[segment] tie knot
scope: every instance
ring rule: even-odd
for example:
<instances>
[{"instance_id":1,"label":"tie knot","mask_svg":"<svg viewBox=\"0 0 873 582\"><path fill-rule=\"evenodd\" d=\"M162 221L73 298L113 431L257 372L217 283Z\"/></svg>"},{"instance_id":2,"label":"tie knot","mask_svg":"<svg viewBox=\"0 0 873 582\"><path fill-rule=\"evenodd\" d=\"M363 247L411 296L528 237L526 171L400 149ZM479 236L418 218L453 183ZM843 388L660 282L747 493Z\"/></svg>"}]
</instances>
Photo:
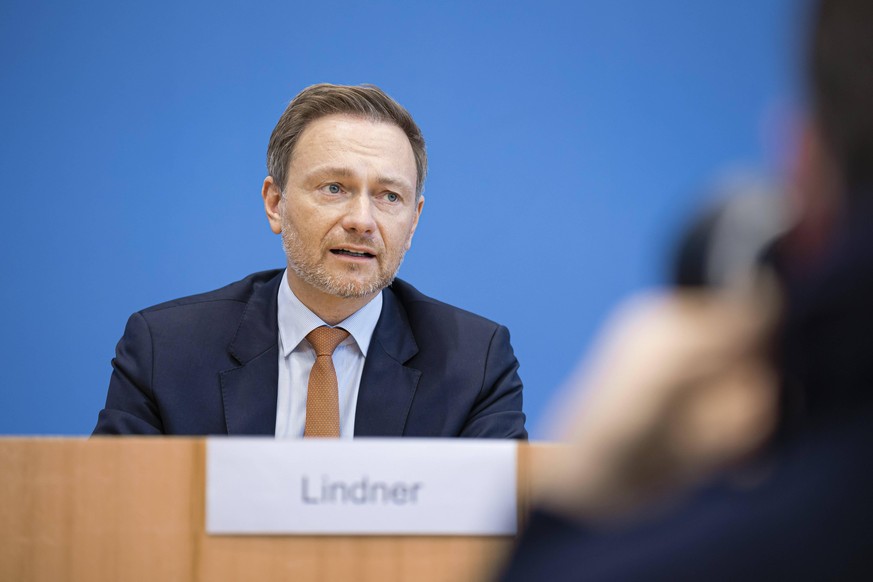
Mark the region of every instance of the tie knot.
<instances>
[{"instance_id":1,"label":"tie knot","mask_svg":"<svg viewBox=\"0 0 873 582\"><path fill-rule=\"evenodd\" d=\"M338 345L349 336L349 332L341 328L333 328L326 326L320 326L309 333L306 338L316 351L317 356L331 356Z\"/></svg>"}]
</instances>

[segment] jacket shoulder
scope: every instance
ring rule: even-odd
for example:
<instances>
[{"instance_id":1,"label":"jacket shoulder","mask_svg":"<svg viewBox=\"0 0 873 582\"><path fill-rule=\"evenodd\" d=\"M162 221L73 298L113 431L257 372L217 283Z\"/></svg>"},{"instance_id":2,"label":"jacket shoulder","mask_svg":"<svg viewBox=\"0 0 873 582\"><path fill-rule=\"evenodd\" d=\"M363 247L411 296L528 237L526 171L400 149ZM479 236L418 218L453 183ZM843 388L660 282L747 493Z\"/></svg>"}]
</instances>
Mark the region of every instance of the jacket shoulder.
<instances>
[{"instance_id":1,"label":"jacket shoulder","mask_svg":"<svg viewBox=\"0 0 873 582\"><path fill-rule=\"evenodd\" d=\"M174 299L140 310L140 314L151 314L174 308L220 302L226 302L247 303L253 293L260 287L271 283L278 277L282 276L284 269L273 269L254 273L246 277L215 290Z\"/></svg>"},{"instance_id":2,"label":"jacket shoulder","mask_svg":"<svg viewBox=\"0 0 873 582\"><path fill-rule=\"evenodd\" d=\"M477 314L443 302L426 295L407 282L400 279L395 279L390 288L399 301L410 314L414 314L412 320L416 319L415 315L428 318L436 318L444 322L446 318L462 321L466 324L489 329L499 327L498 323Z\"/></svg>"}]
</instances>

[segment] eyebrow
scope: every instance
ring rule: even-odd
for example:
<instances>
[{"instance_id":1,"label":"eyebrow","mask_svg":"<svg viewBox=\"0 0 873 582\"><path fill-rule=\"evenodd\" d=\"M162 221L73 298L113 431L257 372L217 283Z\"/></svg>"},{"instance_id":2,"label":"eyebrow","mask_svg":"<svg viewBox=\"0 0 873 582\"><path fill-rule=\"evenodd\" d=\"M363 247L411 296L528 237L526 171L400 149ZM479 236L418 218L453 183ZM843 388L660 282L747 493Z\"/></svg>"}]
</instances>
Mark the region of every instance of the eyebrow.
<instances>
[{"instance_id":1,"label":"eyebrow","mask_svg":"<svg viewBox=\"0 0 873 582\"><path fill-rule=\"evenodd\" d=\"M308 173L306 177L308 180L330 176L342 178L351 178L355 177L355 172L346 167L340 166L320 166ZM398 176L380 174L376 176L376 182L383 186L407 188L414 191L415 187L406 180Z\"/></svg>"}]
</instances>

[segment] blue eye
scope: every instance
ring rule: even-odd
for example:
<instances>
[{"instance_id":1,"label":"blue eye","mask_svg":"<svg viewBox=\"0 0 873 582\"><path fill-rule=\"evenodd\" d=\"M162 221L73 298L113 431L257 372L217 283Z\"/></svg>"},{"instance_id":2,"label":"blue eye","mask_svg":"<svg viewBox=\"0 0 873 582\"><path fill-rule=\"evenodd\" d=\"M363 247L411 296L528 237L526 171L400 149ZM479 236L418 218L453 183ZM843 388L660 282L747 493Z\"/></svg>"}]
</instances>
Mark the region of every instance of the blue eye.
<instances>
[{"instance_id":1,"label":"blue eye","mask_svg":"<svg viewBox=\"0 0 873 582\"><path fill-rule=\"evenodd\" d=\"M390 202L397 202L399 199L399 197L396 193L390 192L386 195L386 199Z\"/></svg>"},{"instance_id":2,"label":"blue eye","mask_svg":"<svg viewBox=\"0 0 873 582\"><path fill-rule=\"evenodd\" d=\"M341 189L338 184L329 184L328 187L328 191L333 194L337 194L340 193Z\"/></svg>"}]
</instances>

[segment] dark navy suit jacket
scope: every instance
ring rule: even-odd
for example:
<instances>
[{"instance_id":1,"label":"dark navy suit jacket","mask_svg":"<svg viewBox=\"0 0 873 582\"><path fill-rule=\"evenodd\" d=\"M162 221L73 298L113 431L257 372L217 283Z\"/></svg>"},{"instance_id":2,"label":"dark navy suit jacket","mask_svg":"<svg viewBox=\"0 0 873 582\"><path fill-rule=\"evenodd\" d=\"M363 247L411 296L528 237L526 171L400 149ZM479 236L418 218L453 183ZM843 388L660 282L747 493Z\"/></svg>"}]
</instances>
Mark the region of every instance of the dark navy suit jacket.
<instances>
[{"instance_id":1,"label":"dark navy suit jacket","mask_svg":"<svg viewBox=\"0 0 873 582\"><path fill-rule=\"evenodd\" d=\"M259 272L216 291L175 300L132 314L116 350L105 409L100 411L94 434L271 435L275 433L278 375L277 295L283 270ZM383 291L383 308L371 340L362 375L357 404L355 436L470 437L479 438L525 438L521 383L506 327L429 298L398 279Z\"/></svg>"}]
</instances>

